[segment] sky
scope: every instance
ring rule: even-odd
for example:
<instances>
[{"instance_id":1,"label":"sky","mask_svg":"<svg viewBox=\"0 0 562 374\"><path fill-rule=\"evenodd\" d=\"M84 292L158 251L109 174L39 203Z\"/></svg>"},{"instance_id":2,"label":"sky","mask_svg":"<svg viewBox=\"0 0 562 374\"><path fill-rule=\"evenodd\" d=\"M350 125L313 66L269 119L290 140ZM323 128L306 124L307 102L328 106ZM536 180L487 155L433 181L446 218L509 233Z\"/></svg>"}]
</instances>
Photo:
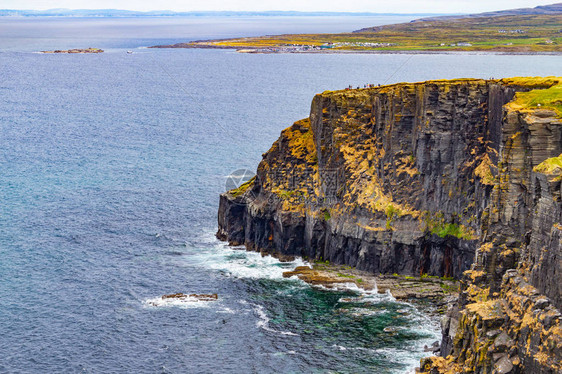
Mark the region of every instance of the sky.
<instances>
[{"instance_id":1,"label":"sky","mask_svg":"<svg viewBox=\"0 0 562 374\"><path fill-rule=\"evenodd\" d=\"M470 13L528 7L550 4L560 0L545 1L519 0L393 0L252 0L108 0L0 0L0 9L31 9L42 10L56 8L85 9L120 9L144 11L155 10L165 10L182 11L205 10L256 11L273 10L318 11L366 12L385 13Z\"/></svg>"}]
</instances>

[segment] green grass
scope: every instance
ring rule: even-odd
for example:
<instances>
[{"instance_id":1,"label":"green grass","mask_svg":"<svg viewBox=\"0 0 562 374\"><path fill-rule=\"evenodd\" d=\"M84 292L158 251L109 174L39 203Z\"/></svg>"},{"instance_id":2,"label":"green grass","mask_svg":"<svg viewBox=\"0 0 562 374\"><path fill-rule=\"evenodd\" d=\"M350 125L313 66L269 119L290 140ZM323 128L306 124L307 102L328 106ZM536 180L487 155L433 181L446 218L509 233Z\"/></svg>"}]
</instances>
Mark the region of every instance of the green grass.
<instances>
[{"instance_id":1,"label":"green grass","mask_svg":"<svg viewBox=\"0 0 562 374\"><path fill-rule=\"evenodd\" d=\"M554 174L562 174L562 153L560 156L547 159L535 167L533 171L551 175Z\"/></svg>"},{"instance_id":2,"label":"green grass","mask_svg":"<svg viewBox=\"0 0 562 374\"><path fill-rule=\"evenodd\" d=\"M463 229L459 225L452 223L448 223L443 225L439 225L432 229L431 232L442 238L444 238L448 236L453 236L459 238L464 238L465 233L464 233Z\"/></svg>"},{"instance_id":3,"label":"green grass","mask_svg":"<svg viewBox=\"0 0 562 374\"><path fill-rule=\"evenodd\" d=\"M425 228L427 230L431 233L443 238L450 236L466 240L473 240L476 238L474 233L469 227L451 222L446 222L443 212L432 213L428 211L422 213L421 221Z\"/></svg>"},{"instance_id":4,"label":"green grass","mask_svg":"<svg viewBox=\"0 0 562 374\"><path fill-rule=\"evenodd\" d=\"M229 192L233 197L237 197L241 195L247 191L250 186L252 186L255 180L255 176L249 180L241 185L237 188L229 191Z\"/></svg>"},{"instance_id":5,"label":"green grass","mask_svg":"<svg viewBox=\"0 0 562 374\"><path fill-rule=\"evenodd\" d=\"M562 117L562 84L558 84L547 89L535 90L527 92L522 92L518 93L514 102L513 105L528 109L549 109L554 111L558 117Z\"/></svg>"},{"instance_id":6,"label":"green grass","mask_svg":"<svg viewBox=\"0 0 562 374\"><path fill-rule=\"evenodd\" d=\"M339 273L337 273L337 275L338 277L347 278L353 279L356 278L354 275Z\"/></svg>"},{"instance_id":7,"label":"green grass","mask_svg":"<svg viewBox=\"0 0 562 374\"><path fill-rule=\"evenodd\" d=\"M441 283L441 286L444 291L449 292L458 292L459 290L459 285L456 283L452 285L445 283Z\"/></svg>"}]
</instances>

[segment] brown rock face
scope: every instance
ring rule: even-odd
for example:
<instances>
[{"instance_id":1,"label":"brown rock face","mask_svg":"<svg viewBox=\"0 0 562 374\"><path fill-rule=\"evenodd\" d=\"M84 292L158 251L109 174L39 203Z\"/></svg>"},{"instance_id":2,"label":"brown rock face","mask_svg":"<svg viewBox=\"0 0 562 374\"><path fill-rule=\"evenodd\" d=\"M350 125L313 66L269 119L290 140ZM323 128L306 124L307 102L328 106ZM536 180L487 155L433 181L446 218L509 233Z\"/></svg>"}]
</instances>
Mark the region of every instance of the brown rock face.
<instances>
[{"instance_id":1,"label":"brown rock face","mask_svg":"<svg viewBox=\"0 0 562 374\"><path fill-rule=\"evenodd\" d=\"M561 369L560 310L562 306L561 171L556 160L546 161L562 154L562 123L555 111L534 108L509 104L517 93L559 86L562 79L516 78L503 80L461 80L400 84L370 89L327 92L314 97L309 118L298 122L284 131L260 163L256 179L244 188L221 195L217 236L234 244L245 244L248 249L308 257L351 266L375 273L424 274L462 279L461 298L444 319L441 353L448 359L425 360L423 368L436 373L454 369L474 373L508 372L554 373ZM514 342L514 350L500 350L493 340L500 332Z\"/></svg>"}]
</instances>

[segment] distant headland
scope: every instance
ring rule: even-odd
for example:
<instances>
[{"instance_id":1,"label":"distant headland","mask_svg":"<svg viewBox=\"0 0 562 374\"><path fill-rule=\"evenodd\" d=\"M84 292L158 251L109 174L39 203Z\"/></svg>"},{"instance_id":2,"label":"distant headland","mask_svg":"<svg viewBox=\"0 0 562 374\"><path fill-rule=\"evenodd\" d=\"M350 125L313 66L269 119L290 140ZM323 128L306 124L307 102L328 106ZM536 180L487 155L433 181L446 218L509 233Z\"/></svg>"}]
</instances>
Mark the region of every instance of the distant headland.
<instances>
[{"instance_id":1,"label":"distant headland","mask_svg":"<svg viewBox=\"0 0 562 374\"><path fill-rule=\"evenodd\" d=\"M366 28L348 33L326 34L290 34L215 40L192 41L168 45L155 46L152 48L224 48L235 49L240 52L261 53L300 53L355 52L370 53L407 52L411 53L422 52L440 53L462 51L481 51L524 54L549 53L562 53L562 3L538 7L509 10L460 16L450 16L423 18L404 23Z\"/></svg>"}]
</instances>

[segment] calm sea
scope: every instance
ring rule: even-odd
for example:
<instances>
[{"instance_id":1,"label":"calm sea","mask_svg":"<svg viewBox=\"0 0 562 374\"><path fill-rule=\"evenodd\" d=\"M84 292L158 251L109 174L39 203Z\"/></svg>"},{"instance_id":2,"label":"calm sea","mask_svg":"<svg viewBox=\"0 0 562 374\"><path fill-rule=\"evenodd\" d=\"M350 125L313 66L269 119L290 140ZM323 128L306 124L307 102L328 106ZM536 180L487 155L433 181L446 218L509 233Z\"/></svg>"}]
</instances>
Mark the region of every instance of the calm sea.
<instances>
[{"instance_id":1,"label":"calm sea","mask_svg":"<svg viewBox=\"0 0 562 374\"><path fill-rule=\"evenodd\" d=\"M303 262L282 264L271 258L227 247L214 238L218 200L228 173L241 168L255 169L262 155L285 127L307 115L314 93L356 85L441 78L560 74L560 56L507 56L487 54L437 55L241 54L230 51L144 49L149 45L199 39L293 32L349 31L372 25L403 21L407 18L181 18L159 19L55 19L0 18L0 372L12 373L406 373L423 357L423 346L440 338L438 324L425 316L418 306L394 301L389 295L362 295L354 290L330 291L311 288L297 280L282 279L282 272ZM217 302L150 304L165 293L218 293ZM97 55L44 55L33 52L46 49L91 47L105 48L108 52Z\"/></svg>"}]
</instances>

